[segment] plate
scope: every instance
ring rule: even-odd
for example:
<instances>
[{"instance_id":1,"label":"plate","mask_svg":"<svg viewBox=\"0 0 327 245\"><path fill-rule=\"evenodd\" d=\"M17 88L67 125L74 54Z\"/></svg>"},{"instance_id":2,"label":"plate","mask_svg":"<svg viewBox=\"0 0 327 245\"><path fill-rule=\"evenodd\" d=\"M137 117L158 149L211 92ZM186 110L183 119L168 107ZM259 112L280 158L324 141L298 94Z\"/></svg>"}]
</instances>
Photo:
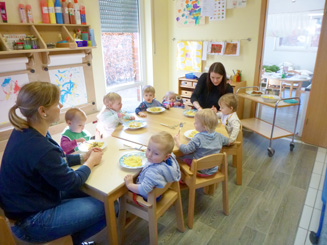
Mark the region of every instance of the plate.
<instances>
[{"instance_id":1,"label":"plate","mask_svg":"<svg viewBox=\"0 0 327 245\"><path fill-rule=\"evenodd\" d=\"M246 94L253 96L259 96L263 95L263 92L259 91L246 91Z\"/></svg>"},{"instance_id":2,"label":"plate","mask_svg":"<svg viewBox=\"0 0 327 245\"><path fill-rule=\"evenodd\" d=\"M83 143L78 146L79 151L83 152L87 152L92 148L96 146L94 146L92 147L93 144L98 144L98 145L100 144L99 148L103 149L102 150L107 147L107 146L106 142L105 142L101 140L89 140L91 141L87 141Z\"/></svg>"},{"instance_id":3,"label":"plate","mask_svg":"<svg viewBox=\"0 0 327 245\"><path fill-rule=\"evenodd\" d=\"M183 111L184 116L189 117L194 117L196 112L198 111L194 109L188 109Z\"/></svg>"},{"instance_id":4,"label":"plate","mask_svg":"<svg viewBox=\"0 0 327 245\"><path fill-rule=\"evenodd\" d=\"M184 132L184 136L189 139L192 139L196 133L198 133L198 131L196 131L194 128L193 130L189 130Z\"/></svg>"},{"instance_id":5,"label":"plate","mask_svg":"<svg viewBox=\"0 0 327 245\"><path fill-rule=\"evenodd\" d=\"M155 114L160 113L166 110L164 109L166 108L160 107L151 107L146 109L148 113L149 112Z\"/></svg>"},{"instance_id":6,"label":"plate","mask_svg":"<svg viewBox=\"0 0 327 245\"><path fill-rule=\"evenodd\" d=\"M124 127L126 127L128 129L133 129L131 130L142 128L146 126L147 124L147 122L142 120L130 120L132 121L127 121L123 123Z\"/></svg>"},{"instance_id":7,"label":"plate","mask_svg":"<svg viewBox=\"0 0 327 245\"><path fill-rule=\"evenodd\" d=\"M147 161L147 159L144 152L129 152L131 153L124 154L119 160L119 162L120 166L125 168L132 169L139 169L143 168ZM130 166L125 164L125 159L132 157L136 157L141 159L141 165L139 166ZM130 158L131 162L133 162L132 158L131 160Z\"/></svg>"},{"instance_id":8,"label":"plate","mask_svg":"<svg viewBox=\"0 0 327 245\"><path fill-rule=\"evenodd\" d=\"M273 95L261 95L261 99L262 98L264 102L273 103L277 102L280 98L279 96Z\"/></svg>"}]
</instances>

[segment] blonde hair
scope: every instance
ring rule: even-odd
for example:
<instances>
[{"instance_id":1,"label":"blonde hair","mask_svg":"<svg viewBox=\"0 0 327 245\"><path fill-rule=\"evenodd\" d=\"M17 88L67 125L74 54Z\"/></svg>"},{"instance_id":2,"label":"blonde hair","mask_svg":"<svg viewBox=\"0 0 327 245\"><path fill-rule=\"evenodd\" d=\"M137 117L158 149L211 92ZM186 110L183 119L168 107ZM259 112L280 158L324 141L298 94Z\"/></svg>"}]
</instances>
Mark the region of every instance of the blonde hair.
<instances>
[{"instance_id":1,"label":"blonde hair","mask_svg":"<svg viewBox=\"0 0 327 245\"><path fill-rule=\"evenodd\" d=\"M153 86L149 85L148 85L144 87L142 91L144 93L151 93L155 94L155 90Z\"/></svg>"},{"instance_id":2,"label":"blonde hair","mask_svg":"<svg viewBox=\"0 0 327 245\"><path fill-rule=\"evenodd\" d=\"M176 100L178 96L176 93L175 93L171 91L168 91L163 98L165 100L169 100L169 99L170 96L174 96Z\"/></svg>"},{"instance_id":3,"label":"blonde hair","mask_svg":"<svg viewBox=\"0 0 327 245\"><path fill-rule=\"evenodd\" d=\"M164 131L162 131L158 133L151 136L150 140L155 143L159 143L163 148L165 152L167 154L172 152L174 147L174 140L171 134L168 133Z\"/></svg>"},{"instance_id":4,"label":"blonde hair","mask_svg":"<svg viewBox=\"0 0 327 245\"><path fill-rule=\"evenodd\" d=\"M74 118L79 117L81 119L82 119L86 120L87 118L85 112L78 108L72 108L68 110L67 111L65 114L65 120L68 124L68 121L72 121Z\"/></svg>"},{"instance_id":5,"label":"blonde hair","mask_svg":"<svg viewBox=\"0 0 327 245\"><path fill-rule=\"evenodd\" d=\"M195 119L199 120L200 122L209 133L213 133L218 125L218 119L216 113L211 109L202 109L195 114Z\"/></svg>"},{"instance_id":6,"label":"blonde hair","mask_svg":"<svg viewBox=\"0 0 327 245\"><path fill-rule=\"evenodd\" d=\"M110 92L104 96L103 101L104 105L106 105L107 107L108 103L112 104L114 102L118 100L121 100L121 96L118 94L114 92Z\"/></svg>"},{"instance_id":7,"label":"blonde hair","mask_svg":"<svg viewBox=\"0 0 327 245\"><path fill-rule=\"evenodd\" d=\"M232 93L228 93L220 97L219 101L218 99L218 104L221 105L222 103L226 105L227 107L232 108L233 108L234 113L237 109L238 103L237 97Z\"/></svg>"},{"instance_id":8,"label":"blonde hair","mask_svg":"<svg viewBox=\"0 0 327 245\"><path fill-rule=\"evenodd\" d=\"M18 130L22 130L29 127L29 122L38 120L41 118L38 112L39 107L42 106L46 108L50 107L59 101L60 95L60 91L59 87L53 84L46 82L36 81L24 85L19 92L17 98L16 103L9 111L8 117L11 124ZM21 113L27 120L24 119L18 116L15 109L19 109Z\"/></svg>"}]
</instances>

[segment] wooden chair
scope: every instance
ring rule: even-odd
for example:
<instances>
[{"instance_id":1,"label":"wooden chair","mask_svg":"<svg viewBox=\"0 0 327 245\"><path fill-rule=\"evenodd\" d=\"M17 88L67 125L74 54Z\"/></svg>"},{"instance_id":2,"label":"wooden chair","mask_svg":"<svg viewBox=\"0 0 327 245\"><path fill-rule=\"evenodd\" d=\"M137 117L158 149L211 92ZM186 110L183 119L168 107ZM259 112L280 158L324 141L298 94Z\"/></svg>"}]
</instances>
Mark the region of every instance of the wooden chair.
<instances>
[{"instance_id":1,"label":"wooden chair","mask_svg":"<svg viewBox=\"0 0 327 245\"><path fill-rule=\"evenodd\" d=\"M227 153L227 155L232 155L233 157L233 167L237 168L236 169L236 184L238 185L242 185L242 171L243 145L243 139L242 124L237 138L233 145L229 146L224 146L221 151Z\"/></svg>"},{"instance_id":2,"label":"wooden chair","mask_svg":"<svg viewBox=\"0 0 327 245\"><path fill-rule=\"evenodd\" d=\"M279 93L282 99L283 98L285 97L285 87L283 83L284 82L278 79L269 78L267 81L267 85L266 88L277 89L279 90Z\"/></svg>"},{"instance_id":3,"label":"wooden chair","mask_svg":"<svg viewBox=\"0 0 327 245\"><path fill-rule=\"evenodd\" d=\"M35 243L31 243L23 241L16 237L14 233L12 231L11 233L11 228L10 228L13 222L6 218L2 209L0 207L0 244L3 245L30 245L37 244ZM73 245L72 238L68 235L66 236L46 243L42 243L44 245ZM38 244L40 244L40 243L36 243Z\"/></svg>"},{"instance_id":4,"label":"wooden chair","mask_svg":"<svg viewBox=\"0 0 327 245\"><path fill-rule=\"evenodd\" d=\"M182 172L182 178L185 183L189 189L188 221L187 224L190 229L194 228L193 227L194 212L195 202L195 195L196 189L205 187L214 188L215 184L222 182L223 208L225 215L229 215L228 192L228 180L227 157L227 153L217 153L219 154L214 154L198 159L193 159L191 167L185 163L179 160L180 167ZM214 167L218 165L218 172L214 175L206 178L197 176L197 171Z\"/></svg>"},{"instance_id":5,"label":"wooden chair","mask_svg":"<svg viewBox=\"0 0 327 245\"><path fill-rule=\"evenodd\" d=\"M126 211L148 221L149 225L150 244L158 244L158 239L157 222L160 217L165 213L168 208L175 204L175 208L177 221L177 227L181 232L185 231L183 214L179 182L173 182L168 184L163 188L156 188L151 191L148 195L148 199L146 202L142 197L137 195L135 196L136 204L134 201L132 192L127 192L121 199L119 221L122 240L124 239L124 232L129 224L126 224ZM157 203L156 199L162 195L161 199Z\"/></svg>"}]
</instances>

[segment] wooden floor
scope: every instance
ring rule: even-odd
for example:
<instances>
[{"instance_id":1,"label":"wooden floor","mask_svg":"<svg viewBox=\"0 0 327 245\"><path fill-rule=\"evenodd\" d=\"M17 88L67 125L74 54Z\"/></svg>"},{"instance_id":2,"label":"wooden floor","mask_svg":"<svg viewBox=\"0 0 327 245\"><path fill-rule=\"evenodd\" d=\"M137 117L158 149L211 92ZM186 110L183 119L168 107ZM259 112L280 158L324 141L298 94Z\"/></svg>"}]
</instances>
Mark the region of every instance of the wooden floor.
<instances>
[{"instance_id":1,"label":"wooden floor","mask_svg":"<svg viewBox=\"0 0 327 245\"><path fill-rule=\"evenodd\" d=\"M229 165L229 192L230 216L224 216L222 209L221 185L213 196L205 195L201 189L197 192L195 208L194 227L191 231L186 225L186 231L181 234L177 229L173 207L158 221L159 244L254 244L293 244L304 204L317 151L316 147L299 143L296 143L293 153L289 151L289 141L284 139L273 140L273 146L276 151L275 155L271 158L267 156L268 140L249 131L244 131L243 160L243 185L238 187L235 183L235 169ZM139 218L127 231L124 244L149 244L148 224ZM187 210L188 190L183 190L182 194L185 222L187 219ZM101 244L107 243L103 237Z\"/></svg>"}]
</instances>

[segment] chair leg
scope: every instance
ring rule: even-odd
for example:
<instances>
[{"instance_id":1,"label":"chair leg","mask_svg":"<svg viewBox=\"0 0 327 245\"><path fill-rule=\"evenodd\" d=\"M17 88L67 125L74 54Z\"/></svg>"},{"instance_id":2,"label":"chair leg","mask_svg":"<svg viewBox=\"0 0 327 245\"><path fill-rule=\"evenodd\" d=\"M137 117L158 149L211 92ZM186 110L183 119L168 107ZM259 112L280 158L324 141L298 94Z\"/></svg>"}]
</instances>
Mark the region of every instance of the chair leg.
<instances>
[{"instance_id":1,"label":"chair leg","mask_svg":"<svg viewBox=\"0 0 327 245\"><path fill-rule=\"evenodd\" d=\"M177 222L177 227L179 231L184 232L185 230L184 222L183 211L181 199L180 189L179 187L179 183L176 183L178 190L178 197L176 201L175 202L175 207Z\"/></svg>"},{"instance_id":2,"label":"chair leg","mask_svg":"<svg viewBox=\"0 0 327 245\"><path fill-rule=\"evenodd\" d=\"M223 208L225 215L229 215L229 206L228 191L227 182L226 180L222 182L222 188L223 204Z\"/></svg>"},{"instance_id":3,"label":"chair leg","mask_svg":"<svg viewBox=\"0 0 327 245\"><path fill-rule=\"evenodd\" d=\"M189 188L189 198L188 215L188 226L191 230L193 227L194 212L195 202L195 191L196 191L194 187L193 188Z\"/></svg>"},{"instance_id":4,"label":"chair leg","mask_svg":"<svg viewBox=\"0 0 327 245\"><path fill-rule=\"evenodd\" d=\"M149 230L150 244L158 244L158 227L157 220L155 212L155 209L152 207L148 209L148 211L149 221L148 219Z\"/></svg>"},{"instance_id":5,"label":"chair leg","mask_svg":"<svg viewBox=\"0 0 327 245\"><path fill-rule=\"evenodd\" d=\"M238 185L242 185L242 161L243 157L242 155L243 151L242 149L242 145L240 145L237 150L237 153L235 157L236 161L236 184Z\"/></svg>"},{"instance_id":6,"label":"chair leg","mask_svg":"<svg viewBox=\"0 0 327 245\"><path fill-rule=\"evenodd\" d=\"M215 184L212 185L204 187L204 193L208 195L213 195L217 187L217 185Z\"/></svg>"}]
</instances>

